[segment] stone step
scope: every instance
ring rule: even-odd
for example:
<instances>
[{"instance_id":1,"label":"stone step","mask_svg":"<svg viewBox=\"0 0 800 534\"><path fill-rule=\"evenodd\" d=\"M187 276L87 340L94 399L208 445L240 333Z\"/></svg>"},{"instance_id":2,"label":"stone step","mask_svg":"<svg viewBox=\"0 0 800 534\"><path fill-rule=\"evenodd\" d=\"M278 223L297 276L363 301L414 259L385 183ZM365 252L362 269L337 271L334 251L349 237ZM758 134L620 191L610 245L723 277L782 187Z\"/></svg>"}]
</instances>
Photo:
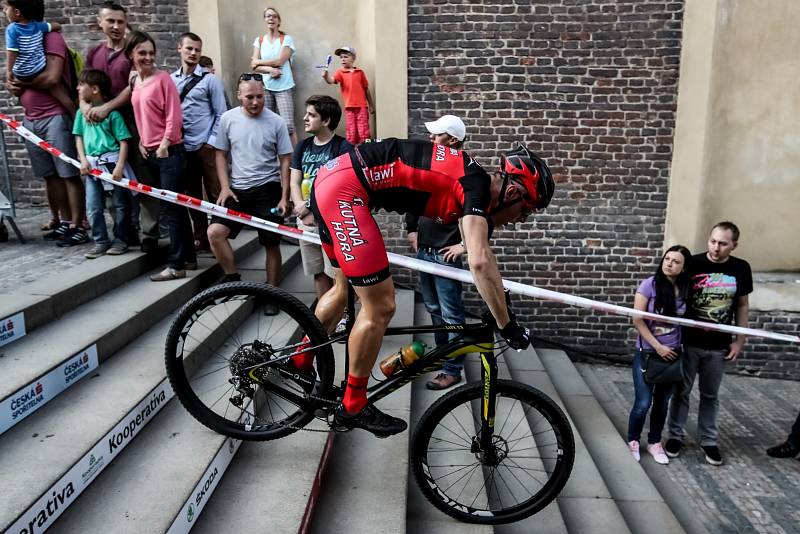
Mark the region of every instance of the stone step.
<instances>
[{"instance_id":1,"label":"stone step","mask_svg":"<svg viewBox=\"0 0 800 534\"><path fill-rule=\"evenodd\" d=\"M459 522L440 512L427 502L414 481L409 481L409 527L407 532L449 532L513 534L526 534L532 532L559 534L566 534L568 530L556 500L533 516L514 523L494 526L468 524ZM430 405L439 397L467 382L481 380L480 360L478 354L469 354L465 363L464 382L445 391L430 391L425 386L425 382L433 376L421 377L414 385L412 403L412 424L416 423ZM518 377L529 378L528 371L541 367L533 348L518 354L509 352L497 360L500 379L511 379L537 386ZM417 324L430 324L430 318L422 304L418 304L416 310ZM512 373L506 363L507 358L521 362L516 367L516 372ZM424 334L419 338L433 347L434 343L433 334ZM552 391L553 389L543 371L539 377Z\"/></svg>"},{"instance_id":2,"label":"stone step","mask_svg":"<svg viewBox=\"0 0 800 534\"><path fill-rule=\"evenodd\" d=\"M300 526L309 522L315 509L311 498L318 496L320 471L325 464L323 460L335 442L335 433L302 430L278 440L267 442L243 442L216 490L192 529L193 534L199 533L244 532L266 530L267 525L270 532L303 532ZM305 302L314 300L312 279L302 275L302 268L298 266L282 287ZM333 347L338 365L344 365L343 345L336 343ZM325 429L318 421L306 428ZM258 258L254 258L246 264L258 263Z\"/></svg>"},{"instance_id":3,"label":"stone step","mask_svg":"<svg viewBox=\"0 0 800 534\"><path fill-rule=\"evenodd\" d=\"M523 534L536 531L545 534L567 534L567 527L556 499L539 512L523 520L513 523L495 526L495 534ZM507 362L511 360L518 360L522 362L515 369L524 369L534 366L528 363L537 359L536 353L532 347L520 353L509 351L505 352L503 356L498 359L498 370L500 379L506 379L517 380L528 385L532 385L525 382L512 373ZM477 358L474 363L467 367L470 372L469 376L470 380L481 380L481 372Z\"/></svg>"},{"instance_id":4,"label":"stone step","mask_svg":"<svg viewBox=\"0 0 800 534\"><path fill-rule=\"evenodd\" d=\"M512 377L516 380L532 386L544 392L564 410L571 422L576 446L574 466L569 480L556 500L557 505L567 532L571 534L603 532L625 533L630 531L601 474L586 445L586 439L581 432L577 421L581 414L576 414L561 388L560 383L546 368L543 364L542 354L547 352L542 349L529 349L519 354L508 352L505 359Z\"/></svg>"},{"instance_id":5,"label":"stone step","mask_svg":"<svg viewBox=\"0 0 800 534\"><path fill-rule=\"evenodd\" d=\"M38 497L43 496L45 509L52 490L59 494L72 481L74 498L59 503L62 511L92 481L99 471L107 466L142 428L154 418L156 412L164 407L173 394L165 378L164 361L164 340L172 318L170 315L158 322L94 371L85 373L92 379L83 380L37 412L34 416L23 421L0 438L0 478L14 481L14 492L7 492L0 508L0 528L4 528L17 518L37 511L35 504ZM296 263L298 254L296 247L287 246L284 258L289 264ZM170 285L150 283L144 290L156 289L153 299L164 298L157 286ZM79 319L85 312L82 306L72 314ZM48 344L44 329L35 335ZM47 525L54 520L53 514L45 514L44 520ZM264 278L263 269L253 277L260 280ZM170 312L169 308L158 311L160 317ZM138 301L144 303L147 299L139 296ZM181 306L188 297L175 304Z\"/></svg>"},{"instance_id":6,"label":"stone step","mask_svg":"<svg viewBox=\"0 0 800 534\"><path fill-rule=\"evenodd\" d=\"M157 253L148 255L133 249L124 255L116 256L105 256L76 266L56 274L25 285L17 290L5 295L0 303L0 322L5 323L8 318L14 317L15 326L18 330L16 340L21 339L20 333L24 332L29 334L36 329L51 322L62 315L163 264L166 256L166 245L162 244ZM0 346L10 342L0 340Z\"/></svg>"},{"instance_id":7,"label":"stone step","mask_svg":"<svg viewBox=\"0 0 800 534\"><path fill-rule=\"evenodd\" d=\"M192 418L175 398L165 406L161 415L145 428L120 457L96 478L94 482L53 527L53 532L187 532L201 516L213 493L217 491L226 471L242 446L241 442L227 438L206 428ZM319 459L322 443L315 448L306 437L297 433L282 440L266 443L247 444L243 452L250 457L254 451L261 456L277 447L298 453L306 447L317 456L303 459L311 464ZM313 301L313 289L301 270L295 268L288 276L285 287L308 305ZM263 499L263 481L249 486L254 499ZM295 492L290 480L275 481L287 492ZM287 339L293 332L275 329L275 339ZM282 513L292 511L286 502L279 508ZM248 480L252 483L260 473L255 469ZM312 422L310 426L321 427L320 423ZM320 442L324 442L324 435L320 434ZM204 364L214 366L213 360ZM298 477L301 481L310 477ZM315 464L310 470L313 475Z\"/></svg>"},{"instance_id":8,"label":"stone step","mask_svg":"<svg viewBox=\"0 0 800 534\"><path fill-rule=\"evenodd\" d=\"M407 524L407 534L426 532L441 534L491 534L494 529L490 526L463 523L443 513L436 508L425 498L414 479L413 475L409 470L407 497L408 501ZM424 375L412 383L411 396L411 416L409 422L409 435L413 436L417 423L424 413L438 398L452 390L435 391L427 389L425 385L427 381L434 377L435 373ZM425 309L423 304L419 302L415 306L415 325L427 325L431 324L430 316ZM422 334L414 337L426 343L430 348L435 346L434 334ZM477 361L476 356L471 354L466 359Z\"/></svg>"},{"instance_id":9,"label":"stone step","mask_svg":"<svg viewBox=\"0 0 800 534\"><path fill-rule=\"evenodd\" d=\"M708 534L708 530L698 517L695 509L691 506L685 489L671 480L666 471L667 467L655 463L649 455L642 453L642 459L640 464L678 521L687 532L694 534ZM624 440L627 435L628 413L622 412L612 401L606 389L598 379L591 365L578 363L576 367L597 400L603 408L616 429L620 437ZM631 404L633 401L633 390L631 390Z\"/></svg>"},{"instance_id":10,"label":"stone step","mask_svg":"<svg viewBox=\"0 0 800 534\"><path fill-rule=\"evenodd\" d=\"M408 457L409 433L405 432L387 439L379 439L361 429L337 435L315 515L309 532L318 533L346 532L354 534L381 532L398 533L406 531L406 492L408 481ZM394 392L376 404L380 409L392 415L409 420L411 387L406 386ZM391 326L413 325L414 296L412 291L398 290L396 301L398 306ZM392 336L384 339L378 360L411 342L411 336ZM373 370L373 376L382 376L377 364Z\"/></svg>"},{"instance_id":11,"label":"stone step","mask_svg":"<svg viewBox=\"0 0 800 534\"><path fill-rule=\"evenodd\" d=\"M9 378L0 383L0 405L3 415L0 424L0 434L31 414L63 391L91 373L100 363L140 335L173 310L178 308L197 292L217 279L221 273L212 258L201 258L197 271L189 271L187 278L169 282L153 283L145 276L137 277L86 303L22 339L4 348L0 362L0 373ZM253 250L251 243L256 240L255 234L248 232L234 242L235 253L242 258ZM287 245L287 251L299 249ZM105 288L106 283L96 282Z\"/></svg>"},{"instance_id":12,"label":"stone step","mask_svg":"<svg viewBox=\"0 0 800 534\"><path fill-rule=\"evenodd\" d=\"M565 405L576 429L580 434L589 455L630 531L634 533L674 533L685 532L638 462L632 459L626 445L574 365L562 350L539 349L538 353L548 375Z\"/></svg>"}]
</instances>

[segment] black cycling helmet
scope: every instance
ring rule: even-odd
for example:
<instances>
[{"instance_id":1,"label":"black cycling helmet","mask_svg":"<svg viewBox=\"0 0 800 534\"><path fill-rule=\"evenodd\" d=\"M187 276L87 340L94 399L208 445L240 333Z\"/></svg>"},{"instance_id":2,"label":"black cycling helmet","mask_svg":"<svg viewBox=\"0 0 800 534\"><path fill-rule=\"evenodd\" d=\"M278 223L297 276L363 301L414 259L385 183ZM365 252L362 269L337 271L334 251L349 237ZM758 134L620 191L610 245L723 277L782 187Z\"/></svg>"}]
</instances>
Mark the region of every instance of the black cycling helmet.
<instances>
[{"instance_id":1,"label":"black cycling helmet","mask_svg":"<svg viewBox=\"0 0 800 534\"><path fill-rule=\"evenodd\" d=\"M518 147L506 153L501 156L500 172L503 179L503 186L501 190L501 199L503 198L509 179L521 185L526 191L523 201L530 209L542 209L548 206L554 193L555 183L550 170L545 162L520 143Z\"/></svg>"}]
</instances>

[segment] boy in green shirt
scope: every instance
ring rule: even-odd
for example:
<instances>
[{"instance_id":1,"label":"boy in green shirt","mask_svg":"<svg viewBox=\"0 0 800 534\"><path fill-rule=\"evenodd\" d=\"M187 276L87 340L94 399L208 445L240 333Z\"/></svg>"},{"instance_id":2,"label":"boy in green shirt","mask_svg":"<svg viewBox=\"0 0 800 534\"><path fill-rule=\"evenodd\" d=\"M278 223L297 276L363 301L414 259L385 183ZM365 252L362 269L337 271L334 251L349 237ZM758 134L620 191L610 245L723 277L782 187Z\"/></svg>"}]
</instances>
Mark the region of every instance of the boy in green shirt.
<instances>
[{"instance_id":1,"label":"boy in green shirt","mask_svg":"<svg viewBox=\"0 0 800 534\"><path fill-rule=\"evenodd\" d=\"M130 190L123 187L117 187L90 174L92 168L105 169L118 181L124 176L130 179L134 178L127 161L129 146L128 140L132 138L119 111L113 111L102 121L94 123L86 120L80 110L74 120L73 133L81 165L81 174L87 176L85 187L86 193L87 214L95 246L84 256L90 259L97 258L105 254L120 255L127 251L130 237L132 197ZM94 106L102 105L108 100L111 90L111 80L105 72L94 69L86 69L79 74L78 95L80 100ZM114 241L109 238L105 218L105 204L107 192L111 192L114 207Z\"/></svg>"}]
</instances>

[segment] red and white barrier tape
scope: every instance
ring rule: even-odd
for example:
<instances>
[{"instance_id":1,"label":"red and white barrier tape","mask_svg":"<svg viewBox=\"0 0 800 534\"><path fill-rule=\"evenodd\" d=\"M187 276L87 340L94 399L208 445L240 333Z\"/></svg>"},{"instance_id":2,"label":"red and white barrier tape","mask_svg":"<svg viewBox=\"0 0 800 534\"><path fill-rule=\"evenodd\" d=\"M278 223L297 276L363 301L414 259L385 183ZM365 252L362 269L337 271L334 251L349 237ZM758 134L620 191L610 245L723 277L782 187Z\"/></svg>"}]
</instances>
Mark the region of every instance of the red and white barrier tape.
<instances>
[{"instance_id":1,"label":"red and white barrier tape","mask_svg":"<svg viewBox=\"0 0 800 534\"><path fill-rule=\"evenodd\" d=\"M618 315L643 318L667 323L697 327L702 329L751 336L795 343L800 343L800 336L776 333L764 330L717 324L676 317L669 317L544 289L503 279L503 285L511 292L564 304ZM109 173L96 169L91 170L92 175L118 186L123 186L135 191L210 214L283 235L319 244L319 235L242 213L189 196L127 180L115 181ZM390 263L403 267L472 284L474 280L470 272L392 253L388 253ZM19 122L4 114L0 114L0 120L19 135L40 148L80 169L80 164L26 129Z\"/></svg>"}]
</instances>

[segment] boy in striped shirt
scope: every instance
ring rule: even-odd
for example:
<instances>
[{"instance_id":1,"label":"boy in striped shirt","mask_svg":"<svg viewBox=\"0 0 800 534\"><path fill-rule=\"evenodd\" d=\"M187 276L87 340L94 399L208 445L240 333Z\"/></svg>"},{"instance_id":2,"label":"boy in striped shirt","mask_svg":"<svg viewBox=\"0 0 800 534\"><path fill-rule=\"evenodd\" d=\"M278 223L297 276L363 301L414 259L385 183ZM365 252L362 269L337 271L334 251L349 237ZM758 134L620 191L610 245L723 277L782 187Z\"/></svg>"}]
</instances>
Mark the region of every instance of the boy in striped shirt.
<instances>
[{"instance_id":1,"label":"boy in striped shirt","mask_svg":"<svg viewBox=\"0 0 800 534\"><path fill-rule=\"evenodd\" d=\"M6 70L9 80L14 78L25 81L31 81L46 69L46 60L44 46L44 34L53 31L61 31L61 24L53 22L51 23L34 20L35 6L31 0L5 0L3 7L4 12L10 23L6 29L7 64ZM58 85L52 88L52 94L72 115L76 111L75 103L71 100L65 87Z\"/></svg>"}]
</instances>

